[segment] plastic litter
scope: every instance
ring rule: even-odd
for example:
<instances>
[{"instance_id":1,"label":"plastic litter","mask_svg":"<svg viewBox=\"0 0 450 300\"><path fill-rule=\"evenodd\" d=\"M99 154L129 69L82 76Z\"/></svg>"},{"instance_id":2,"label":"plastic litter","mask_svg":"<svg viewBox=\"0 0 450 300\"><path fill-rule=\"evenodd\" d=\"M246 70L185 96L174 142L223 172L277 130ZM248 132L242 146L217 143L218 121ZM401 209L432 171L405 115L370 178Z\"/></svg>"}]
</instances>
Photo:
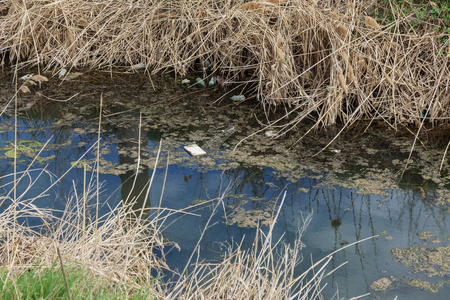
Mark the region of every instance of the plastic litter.
<instances>
[{"instance_id":1,"label":"plastic litter","mask_svg":"<svg viewBox=\"0 0 450 300\"><path fill-rule=\"evenodd\" d=\"M188 79L183 79L181 83L184 84L189 84L191 81Z\"/></svg>"},{"instance_id":2,"label":"plastic litter","mask_svg":"<svg viewBox=\"0 0 450 300\"><path fill-rule=\"evenodd\" d=\"M144 70L146 67L147 66L143 63L139 63L134 65L133 64L132 69L137 70Z\"/></svg>"},{"instance_id":3,"label":"plastic litter","mask_svg":"<svg viewBox=\"0 0 450 300\"><path fill-rule=\"evenodd\" d=\"M25 75L19 78L19 80L25 81L31 77L35 75L32 73L29 74Z\"/></svg>"},{"instance_id":4,"label":"plastic litter","mask_svg":"<svg viewBox=\"0 0 450 300\"><path fill-rule=\"evenodd\" d=\"M200 78L198 78L195 79L197 83L200 87L205 87L206 85L204 81Z\"/></svg>"},{"instance_id":5,"label":"plastic litter","mask_svg":"<svg viewBox=\"0 0 450 300\"><path fill-rule=\"evenodd\" d=\"M58 74L59 79L63 79L66 75L67 73L67 69L64 68L60 70Z\"/></svg>"},{"instance_id":6,"label":"plastic litter","mask_svg":"<svg viewBox=\"0 0 450 300\"><path fill-rule=\"evenodd\" d=\"M208 154L196 144L190 144L192 145L184 146L185 151L189 153L192 156L202 156Z\"/></svg>"},{"instance_id":7,"label":"plastic litter","mask_svg":"<svg viewBox=\"0 0 450 300\"><path fill-rule=\"evenodd\" d=\"M230 99L235 102L240 102L245 100L246 99L244 95L235 95L230 98Z\"/></svg>"},{"instance_id":8,"label":"plastic litter","mask_svg":"<svg viewBox=\"0 0 450 300\"><path fill-rule=\"evenodd\" d=\"M222 129L222 133L229 133L235 130L235 126L231 126L233 127L223 130Z\"/></svg>"},{"instance_id":9,"label":"plastic litter","mask_svg":"<svg viewBox=\"0 0 450 300\"><path fill-rule=\"evenodd\" d=\"M278 132L274 130L267 130L265 133L266 136L270 138L277 136Z\"/></svg>"}]
</instances>

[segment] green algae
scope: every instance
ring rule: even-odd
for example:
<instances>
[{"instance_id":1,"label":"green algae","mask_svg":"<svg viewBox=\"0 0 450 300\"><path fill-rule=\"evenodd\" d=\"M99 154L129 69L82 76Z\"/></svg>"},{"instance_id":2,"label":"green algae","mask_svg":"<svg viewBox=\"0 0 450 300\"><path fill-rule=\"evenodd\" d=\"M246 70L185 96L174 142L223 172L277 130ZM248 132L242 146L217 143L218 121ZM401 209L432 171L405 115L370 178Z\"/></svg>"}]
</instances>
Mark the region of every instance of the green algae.
<instances>
[{"instance_id":1,"label":"green algae","mask_svg":"<svg viewBox=\"0 0 450 300\"><path fill-rule=\"evenodd\" d=\"M51 155L43 157L41 153L40 157L36 155L44 148L45 144L34 140L27 140L19 139L17 144L17 148L15 148L14 144L6 144L4 147L0 148L0 152L4 151L4 155L9 158L14 159L16 155L18 160L20 163L21 159L27 158L32 159L36 159L36 162L42 164L46 163L54 159L56 155Z\"/></svg>"},{"instance_id":2,"label":"green algae","mask_svg":"<svg viewBox=\"0 0 450 300\"><path fill-rule=\"evenodd\" d=\"M450 246L432 247L428 247L426 243L415 246L411 246L407 248L395 248L391 249L391 257L405 266L412 269L416 277L404 276L398 279L394 278L393 276L382 278L372 283L371 288L375 291L380 292L384 292L388 289L398 288L402 285L406 285L434 293L438 293L440 288L449 284L450 281L436 279L446 276L450 273ZM437 239L431 231L422 231L417 234L418 240L422 242L428 242L432 244L437 244ZM417 277L424 273L430 279L426 280ZM391 283L397 282L395 286Z\"/></svg>"},{"instance_id":3,"label":"green algae","mask_svg":"<svg viewBox=\"0 0 450 300\"><path fill-rule=\"evenodd\" d=\"M99 94L103 92L101 153L99 162L101 173L120 175L136 169L139 157L140 170L154 169L159 140L163 139L161 155L157 168L166 167L166 154L170 154L169 164L193 166L200 172L211 170L231 170L241 166L268 167L274 169L274 177L293 182L305 177L321 180L314 188L333 189L338 186L355 190L359 194L371 194L385 196L393 189L411 190L418 193L427 201L431 201L450 211L450 175L443 176L450 168L448 160L443 161L442 172L437 172L442 161L443 149L424 143L418 143L408 158L415 137L407 132L393 131L388 127L375 121L367 131L362 125L343 132L328 149L323 149L338 131L337 127L305 135L310 128L308 124L299 124L295 131L276 139L265 136L266 127L255 121L254 114L261 120L265 118L262 112L255 112L255 104L250 101L238 104L225 100L219 105L215 105L201 95L206 94L212 99L220 98L224 94L214 89L200 89L176 86L171 78L155 79L152 86L147 79L122 75L114 78L116 89L105 83L110 80L99 75L81 75L85 82L64 84L48 82L47 96L57 98L61 92L73 94L92 95L72 105L53 102L44 108L45 112L51 111L54 122L48 128L63 129L70 133L65 142L81 137L76 145L60 144L60 147L87 148L96 142L98 128L99 104ZM196 143L209 154L201 158L188 157L182 147L190 143ZM28 111L36 110L45 105L44 100L30 94L23 103L36 103L34 107L27 107ZM97 162L93 159L83 159L77 168L86 164L93 167ZM137 139L139 130L143 141L139 154ZM120 164L114 156L108 155L108 151L115 151L119 156ZM11 122L6 122L0 130L11 128ZM299 187L299 192L308 193L310 188ZM99 91L92 91L94 84ZM30 149L23 149L31 155ZM407 170L402 171L408 162ZM96 157L95 149L91 154Z\"/></svg>"},{"instance_id":4,"label":"green algae","mask_svg":"<svg viewBox=\"0 0 450 300\"><path fill-rule=\"evenodd\" d=\"M420 289L429 291L433 293L437 293L442 286L448 284L450 284L450 281L440 281L436 283L431 283L427 281L416 279L409 279L405 282L410 286L420 288Z\"/></svg>"},{"instance_id":5,"label":"green algae","mask_svg":"<svg viewBox=\"0 0 450 300\"><path fill-rule=\"evenodd\" d=\"M426 240L432 238L433 236L431 232L427 231L421 231L423 232L419 232L418 237L418 239L422 240Z\"/></svg>"},{"instance_id":6,"label":"green algae","mask_svg":"<svg viewBox=\"0 0 450 300\"><path fill-rule=\"evenodd\" d=\"M439 276L441 277L450 274L450 246L433 248L420 246L412 246L403 249L399 248L395 248L391 250L391 254L394 259L409 267L413 267L414 273L425 272L428 277Z\"/></svg>"},{"instance_id":7,"label":"green algae","mask_svg":"<svg viewBox=\"0 0 450 300\"><path fill-rule=\"evenodd\" d=\"M389 278L385 277L383 277L373 282L369 287L375 291L385 291L391 287L392 283L392 282Z\"/></svg>"},{"instance_id":8,"label":"green algae","mask_svg":"<svg viewBox=\"0 0 450 300\"><path fill-rule=\"evenodd\" d=\"M266 210L256 209L248 210L242 207L238 207L236 208L232 208L231 212L226 218L226 224L231 225L235 224L240 227L256 228L259 226L270 226L274 222L274 218L270 210Z\"/></svg>"}]
</instances>

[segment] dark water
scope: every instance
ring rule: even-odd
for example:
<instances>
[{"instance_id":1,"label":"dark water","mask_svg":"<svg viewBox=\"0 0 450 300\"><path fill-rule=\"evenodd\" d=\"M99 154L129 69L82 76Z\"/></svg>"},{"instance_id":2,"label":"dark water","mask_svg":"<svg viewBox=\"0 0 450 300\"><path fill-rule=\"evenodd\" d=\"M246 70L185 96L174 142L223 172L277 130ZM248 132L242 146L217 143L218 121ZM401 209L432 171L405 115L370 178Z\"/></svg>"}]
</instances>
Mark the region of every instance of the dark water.
<instances>
[{"instance_id":1,"label":"dark water","mask_svg":"<svg viewBox=\"0 0 450 300\"><path fill-rule=\"evenodd\" d=\"M18 171L24 171L46 141L50 142L33 166L32 178L26 178L18 189L23 191L31 180L38 177L43 167L47 172L26 192L27 196L38 195L66 172L76 160L82 158L81 165L94 166L96 152L88 149L97 141L98 115L100 111L98 100L100 92L104 93L101 145L102 215L128 195L138 197L152 176L155 153L161 139L163 149L147 205L157 207L159 203L166 171L164 167L169 156L168 174L162 199L162 207L181 210L203 201L224 195L224 203L212 217L211 224L200 243L202 259L214 261L218 259L227 245L242 241L247 248L252 245L257 223L265 224L279 207L281 194L286 190L286 197L276 224L274 240L281 238L288 244L296 238L305 218L312 212L313 218L302 238L304 262L297 268L299 273L308 268L312 259L316 261L344 246L370 236L380 236L337 252L329 264L328 270L346 263L326 279L325 298L330 298L338 289L340 297L349 298L368 293L379 299L444 299L449 297L450 289L446 282L434 294L426 288L410 286L412 278L435 284L449 280L449 252L441 258L442 266L432 265L433 270L443 270L443 276L428 276L430 272L422 271L415 273L413 267L404 265L392 256L391 249L422 245L427 248L449 247L450 225L448 219L448 175L439 175L439 180L415 169L426 170L419 162L427 161L431 169L441 161L426 160L423 153L415 153L410 167L401 181L399 175L409 150L398 142L394 148L386 135L398 140L403 140L389 132L377 138L376 134L363 142L342 140L323 156L304 161L299 158L316 146L319 150L328 140L298 147L287 154L276 149L280 143L290 144L288 139L273 143L265 140L250 141L233 153L233 146L257 127L249 113L255 105L251 103L234 106L226 102L216 107L211 105L208 96L196 94L188 100L182 98L186 90L165 93L152 90L147 83L141 83L138 93L134 82L130 90L125 89L123 84L105 84L89 81L82 86L95 88L94 95L75 103L56 103L31 95L21 100L25 103L33 101L33 106L20 112L18 131L19 148ZM182 250L172 249L165 257L172 268L183 268L211 215L211 205L204 204L189 210L197 215L180 214L166 221L164 236L177 243ZM12 111L7 110L1 118L0 139L0 183L3 193L9 192L13 169L11 156L7 154L14 142ZM75 167L63 178L35 205L63 210L66 200L83 179L84 168ZM209 153L206 158L191 158L181 147L195 141ZM369 287L373 282L385 276L394 282L386 292L376 292ZM130 191L136 166L139 134L141 138L141 167L134 190ZM53 96L61 95L62 91L48 88L45 92ZM76 91L76 83L67 83L63 89ZM359 152L341 145L356 144L360 147ZM30 226L39 224L39 219L28 219ZM139 110L135 110L133 100L141 100ZM271 144L266 148L258 148L255 143ZM227 130L233 126L236 134L228 135ZM94 176L87 167L88 179ZM201 114L202 108L209 113Z\"/></svg>"}]
</instances>

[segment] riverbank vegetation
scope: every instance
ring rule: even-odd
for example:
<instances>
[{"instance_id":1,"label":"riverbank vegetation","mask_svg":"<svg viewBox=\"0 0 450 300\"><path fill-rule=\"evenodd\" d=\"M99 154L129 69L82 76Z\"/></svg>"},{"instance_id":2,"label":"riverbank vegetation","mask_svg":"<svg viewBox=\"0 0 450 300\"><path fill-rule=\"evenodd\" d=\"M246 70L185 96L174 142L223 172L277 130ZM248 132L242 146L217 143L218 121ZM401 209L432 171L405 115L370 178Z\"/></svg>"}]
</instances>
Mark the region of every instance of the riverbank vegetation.
<instances>
[{"instance_id":1,"label":"riverbank vegetation","mask_svg":"<svg viewBox=\"0 0 450 300\"><path fill-rule=\"evenodd\" d=\"M172 72L178 76L184 76L192 72L200 72L205 79L218 75L222 85L232 84L245 87L247 96L254 95L263 105L268 116L277 108L285 113L283 118L273 121L271 125L279 125L279 135L291 130L303 120L314 120L314 128L340 123L349 125L360 119L382 119L395 129L399 125L428 123L432 125L447 123L450 114L449 91L450 82L449 1L404 1L400 0L356 1L325 1L281 0L253 1L234 0L220 1L209 0L201 1L184 0L176 1L150 0L118 1L34 1L7 1L0 13L0 48L3 64L13 65L16 69L36 67L56 73L62 68L98 68L110 70L130 70L130 66L142 64L149 76L162 72Z\"/></svg>"},{"instance_id":2,"label":"riverbank vegetation","mask_svg":"<svg viewBox=\"0 0 450 300\"><path fill-rule=\"evenodd\" d=\"M271 239L275 221L268 230L258 230L252 249L245 249L239 244L229 246L222 261L203 261L196 255L200 254L199 242L183 271L170 270L164 259L164 253L175 246L161 238L165 220L171 215L189 213L190 207L183 211L175 211L160 207L148 209L136 208L135 199L122 200L116 207L106 209L99 205L95 179L90 178L79 192L76 185L63 210L40 208L38 204L40 198L44 197L49 188L37 197L27 198L28 189L24 189L23 193L9 194L2 198L4 208L0 214L0 254L1 260L0 287L4 299L218 299L222 297L236 299L266 299L277 298L319 299L322 288L321 282L329 270L325 269L333 253L315 263L302 274L296 274L294 270L302 260L301 251L303 247L300 238L311 217L305 219L304 226L299 232L299 239L292 245L285 245L280 241ZM52 175L43 170L29 169L20 177L30 179L29 188L44 177ZM204 205L211 209L212 214L204 229L206 231L215 212L222 207L225 194L204 204L193 205L197 208ZM274 211L274 220L279 215Z\"/></svg>"},{"instance_id":3,"label":"riverbank vegetation","mask_svg":"<svg viewBox=\"0 0 450 300\"><path fill-rule=\"evenodd\" d=\"M269 116L276 110L285 111L284 117L269 123L279 126L279 135L295 129L299 121L314 120L314 128L340 123L349 125L360 119L382 119L394 128L406 124L438 124L447 122L450 114L449 22L447 1L416 3L404 1L329 1L277 0L255 1L231 0L221 1L163 0L101 1L16 1L4 2L0 11L0 52L3 67L11 66L16 72L32 67L56 74L63 68L73 69L84 68L134 72L133 66L142 65L149 77L166 71L183 77L195 71L208 80L214 76L223 87L234 86L245 87L246 96L256 96ZM161 253L168 246L161 234L161 227L168 215L175 213L159 207L152 211L132 209L136 203L127 201L99 215L99 185L86 184L69 198L64 210L42 209L36 204L49 190L31 199L26 195L35 183L32 179L27 186L10 184L1 187L11 189L1 196L0 232L1 282L2 294L17 299L28 297L29 286L35 284L37 292L29 297L56 297L135 298L143 297L173 299L230 297L234 299L295 297L307 299L319 298L329 256L304 274L294 274L294 269L301 259L301 242L291 247L272 240L271 232L258 231L253 250L241 249L239 245L230 248L222 262L206 263L197 260L171 280L162 279L163 272L170 272ZM14 182L52 175L43 170L30 169L22 173L14 171ZM220 207L220 198L214 200L214 208Z\"/></svg>"}]
</instances>

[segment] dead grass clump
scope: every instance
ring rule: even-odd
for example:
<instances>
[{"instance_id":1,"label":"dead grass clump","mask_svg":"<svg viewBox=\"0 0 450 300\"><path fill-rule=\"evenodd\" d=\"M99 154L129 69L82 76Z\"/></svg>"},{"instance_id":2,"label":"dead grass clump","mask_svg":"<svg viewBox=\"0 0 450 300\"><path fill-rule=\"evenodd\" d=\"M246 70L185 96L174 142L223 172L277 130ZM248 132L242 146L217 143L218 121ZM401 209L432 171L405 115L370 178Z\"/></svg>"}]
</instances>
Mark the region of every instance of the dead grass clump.
<instances>
[{"instance_id":1,"label":"dead grass clump","mask_svg":"<svg viewBox=\"0 0 450 300\"><path fill-rule=\"evenodd\" d=\"M35 203L39 198L27 199L23 198L26 192L15 199L7 197L1 197L3 204L8 203L7 207L0 215L0 261L3 270L10 272L8 276L12 280L22 273L35 269L51 267L56 261L55 266L59 266L58 249L61 255L64 264L89 270L91 276L98 278L112 286L119 286L131 291L136 291L143 287L148 288L151 282L153 295L161 295L159 283L154 280L155 272L167 267L161 258L156 257L153 251L154 247L163 247L163 241L159 230L155 228L157 220L142 222L127 208L133 204L119 205L95 222L95 186L91 185L84 196L79 197L76 193L71 197L64 211L58 211L39 208ZM25 219L38 221L42 225L31 227Z\"/></svg>"},{"instance_id":2,"label":"dead grass clump","mask_svg":"<svg viewBox=\"0 0 450 300\"><path fill-rule=\"evenodd\" d=\"M303 245L299 242L291 246L283 245L283 249L277 251L275 246L268 244L274 242L271 237L260 236L261 240L255 240L255 244L262 243L261 249L256 246L250 250L244 250L239 246L234 251L230 248L222 262L216 264L201 262L196 263L192 272L178 282L172 292L168 295L167 299L318 299L321 291L320 282L325 275L322 268L313 279L307 280L308 271L298 276L293 273L301 258L300 252Z\"/></svg>"},{"instance_id":3,"label":"dead grass clump","mask_svg":"<svg viewBox=\"0 0 450 300\"><path fill-rule=\"evenodd\" d=\"M34 270L45 270L51 266L57 267L61 261L67 266L88 270L88 276L94 277L114 288L120 287L129 292L144 290L151 297L162 299L313 299L320 299L322 288L321 281L326 275L326 266L331 259L333 253L316 263L299 276L295 272L298 265L302 260L301 249L305 246L299 241L312 216L306 218L297 240L293 245L282 245L281 240L273 240L273 230L276 222L272 223L267 233L260 229L251 249L245 250L240 243L235 250L230 246L223 260L215 264L202 263L199 259L193 264L192 271L182 272L174 282L164 282L154 278L155 271L168 270L165 262L154 254L153 249L164 245L160 229L168 213L163 208L156 208L158 215L148 218L148 213L142 208L132 209L135 203L121 204L96 220L95 215L97 190L95 183L91 183L81 194L74 193L64 211L40 208L34 204L40 198L24 199L26 192L17 195L17 199L2 195L2 205L6 203L6 209L0 213L0 261L3 272L7 273L6 281L10 280L14 282L22 273ZM218 208L222 207L224 195L213 201L213 212L205 227L207 231L212 217ZM41 225L32 227L26 221L39 220ZM200 239L194 253L200 253ZM285 194L280 204L280 210L284 200ZM274 220L279 216L279 210ZM31 178L31 174L24 174Z\"/></svg>"},{"instance_id":4,"label":"dead grass clump","mask_svg":"<svg viewBox=\"0 0 450 300\"><path fill-rule=\"evenodd\" d=\"M282 133L288 131L305 118L313 118L317 126L326 126L340 122L348 124L360 119L383 119L394 127L400 124L412 123L417 124L425 119L433 124L448 121L450 113L449 93L450 79L449 56L444 53L450 46L432 30L403 32L413 16L399 16L387 26L379 22L367 10L373 1L311 1L297 0L275 1L214 0L196 1L189 0L171 1L156 0L146 1L50 1L31 0L27 1L8 1L0 19L0 42L3 59L19 67L40 66L54 70L64 67L114 68L144 63L149 74L171 69L182 76L192 70L198 70L207 59L212 68L203 68L204 76L220 75L230 82L240 83L251 88L268 112L274 107L286 108L289 122L283 121Z\"/></svg>"},{"instance_id":5,"label":"dead grass clump","mask_svg":"<svg viewBox=\"0 0 450 300\"><path fill-rule=\"evenodd\" d=\"M274 221L266 234L261 230L259 230L251 249L244 250L241 243L236 247L230 246L223 260L217 263L207 263L199 261L195 262L192 270L181 276L167 295L166 299L309 299L321 299L321 293L322 289L321 282L325 275L325 268L332 256L327 257L315 264L306 271L299 275L295 273L296 268L302 260L301 250L304 246L300 240L304 230L311 219L311 214L305 220L305 225L299 232L298 240L292 245L285 245L279 240L273 240Z\"/></svg>"}]
</instances>

